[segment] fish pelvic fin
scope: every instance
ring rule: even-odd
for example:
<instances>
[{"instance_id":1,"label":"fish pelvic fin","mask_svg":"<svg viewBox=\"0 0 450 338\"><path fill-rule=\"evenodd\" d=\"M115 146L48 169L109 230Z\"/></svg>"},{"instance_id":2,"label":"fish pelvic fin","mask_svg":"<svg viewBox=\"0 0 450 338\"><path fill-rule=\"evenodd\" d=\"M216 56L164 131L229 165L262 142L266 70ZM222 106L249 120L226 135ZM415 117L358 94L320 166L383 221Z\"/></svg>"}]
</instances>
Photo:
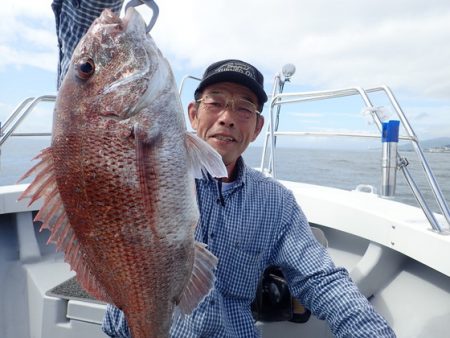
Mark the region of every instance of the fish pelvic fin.
<instances>
[{"instance_id":1,"label":"fish pelvic fin","mask_svg":"<svg viewBox=\"0 0 450 338\"><path fill-rule=\"evenodd\" d=\"M178 305L178 309L181 315L187 315L192 313L192 312L210 291L212 289L215 280L214 271L217 265L218 260L211 252L206 249L206 244L198 242L195 242L194 263L191 277L186 286L182 294Z\"/></svg>"},{"instance_id":2,"label":"fish pelvic fin","mask_svg":"<svg viewBox=\"0 0 450 338\"><path fill-rule=\"evenodd\" d=\"M207 143L196 135L186 131L186 146L191 168L193 171L195 178L202 178L202 171L206 170L211 176L219 178L228 176L227 170L219 153L215 150Z\"/></svg>"},{"instance_id":3,"label":"fish pelvic fin","mask_svg":"<svg viewBox=\"0 0 450 338\"><path fill-rule=\"evenodd\" d=\"M43 203L34 220L42 223L40 230L47 229L51 232L47 244L52 243L56 245L56 251L64 251L64 259L77 274L77 278L83 288L91 295L99 300L107 302L111 301L101 285L91 271L84 258L84 253L79 243L76 235L69 221L57 184L55 173L53 156L51 146L41 151L35 159L41 160L20 178L20 181L32 175L36 175L33 180L24 192L20 195L19 200L26 198L30 198L30 205L40 198L43 198Z\"/></svg>"}]
</instances>

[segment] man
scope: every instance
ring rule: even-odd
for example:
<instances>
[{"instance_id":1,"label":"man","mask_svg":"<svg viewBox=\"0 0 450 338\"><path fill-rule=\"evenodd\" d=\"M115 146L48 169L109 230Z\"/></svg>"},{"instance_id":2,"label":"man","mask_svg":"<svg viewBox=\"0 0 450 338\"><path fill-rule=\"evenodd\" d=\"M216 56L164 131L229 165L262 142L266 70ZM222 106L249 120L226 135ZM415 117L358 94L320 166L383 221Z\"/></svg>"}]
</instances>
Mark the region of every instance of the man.
<instances>
[{"instance_id":1,"label":"man","mask_svg":"<svg viewBox=\"0 0 450 338\"><path fill-rule=\"evenodd\" d=\"M196 240L204 242L219 259L214 289L199 305L190 316L180 317L172 324L171 335L175 337L255 337L259 335L255 327L250 307L256 293L258 282L265 268L270 265L277 265L281 268L293 294L317 317L327 320L333 333L339 337L396 337L385 320L376 312L350 279L346 270L334 266L326 250L315 240L307 221L291 192L277 182L246 166L241 156L250 143L257 137L263 126L262 108L267 99L264 89L262 74L253 66L240 60L225 60L214 63L207 68L188 108L189 119L196 133L219 152L227 168L228 178L217 180L209 176L196 180L197 194L200 211L200 220L195 233ZM91 16L84 13L86 6L80 6L78 1L59 1L53 3L57 24L57 32L60 45L60 79L64 74L65 59L70 58L72 42L80 38L83 31L74 29L83 17L91 21ZM110 337L131 337L123 313L112 305L108 305L102 328ZM100 12L101 7L111 7L113 3L91 1L88 6L91 10L96 2L95 11Z\"/></svg>"},{"instance_id":2,"label":"man","mask_svg":"<svg viewBox=\"0 0 450 338\"><path fill-rule=\"evenodd\" d=\"M228 170L228 179L216 180L208 176L196 181L198 199L201 217L195 233L196 240L204 242L219 259L214 289L190 316L178 319L172 326L171 335L177 337L258 337L250 307L255 295L259 279L266 266L276 265L282 268L293 295L301 300L317 317L327 320L333 333L339 337L391 337L395 336L382 317L377 314L367 300L359 292L344 269L335 267L325 249L314 239L307 221L291 192L275 181L246 166L241 155L248 146L259 135L264 122L260 112L267 98L263 88L263 76L254 66L239 60L225 60L214 63L207 68L195 93L195 101L189 104L188 111L190 122L197 134L219 152ZM108 306L102 329L112 337L129 337L125 319L121 311L112 306Z\"/></svg>"}]
</instances>

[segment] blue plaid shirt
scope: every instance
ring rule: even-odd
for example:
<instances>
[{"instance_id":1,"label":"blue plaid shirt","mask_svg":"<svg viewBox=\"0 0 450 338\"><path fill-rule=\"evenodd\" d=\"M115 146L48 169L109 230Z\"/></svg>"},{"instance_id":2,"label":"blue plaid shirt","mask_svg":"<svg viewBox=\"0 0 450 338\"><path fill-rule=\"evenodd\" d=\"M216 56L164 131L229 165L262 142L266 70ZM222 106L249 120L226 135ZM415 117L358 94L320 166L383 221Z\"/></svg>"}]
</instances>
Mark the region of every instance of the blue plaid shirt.
<instances>
[{"instance_id":1,"label":"blue plaid shirt","mask_svg":"<svg viewBox=\"0 0 450 338\"><path fill-rule=\"evenodd\" d=\"M259 337L251 311L250 305L255 296L258 282L265 268L270 265L277 265L281 267L290 287L291 292L317 317L327 320L333 333L338 337L396 337L385 320L378 314L349 278L347 271L343 268L335 267L326 250L316 240L305 217L291 192L277 182L246 166L241 158L238 163L238 175L234 185L221 194L216 180L207 177L196 181L198 199L200 211L200 220L195 234L196 240L206 243L208 247L219 259L214 290L203 300L190 316L180 317L172 324L171 337ZM103 324L103 331L112 337L130 337L129 330L122 312L112 305L108 305Z\"/></svg>"}]
</instances>

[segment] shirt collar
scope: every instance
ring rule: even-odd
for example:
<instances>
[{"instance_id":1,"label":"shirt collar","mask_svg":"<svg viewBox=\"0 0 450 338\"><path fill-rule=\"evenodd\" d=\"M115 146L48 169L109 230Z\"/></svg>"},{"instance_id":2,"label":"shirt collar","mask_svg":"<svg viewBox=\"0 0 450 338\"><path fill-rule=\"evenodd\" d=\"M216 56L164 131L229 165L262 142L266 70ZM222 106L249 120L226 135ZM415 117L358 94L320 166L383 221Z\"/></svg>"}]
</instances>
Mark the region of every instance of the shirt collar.
<instances>
[{"instance_id":1,"label":"shirt collar","mask_svg":"<svg viewBox=\"0 0 450 338\"><path fill-rule=\"evenodd\" d=\"M234 182L236 187L244 184L245 179L246 167L244 160L243 159L241 155L237 160L236 164L235 169L236 174ZM204 171L202 171L203 177L202 179L208 181L216 181L210 174Z\"/></svg>"},{"instance_id":2,"label":"shirt collar","mask_svg":"<svg viewBox=\"0 0 450 338\"><path fill-rule=\"evenodd\" d=\"M240 156L237 161L235 168L236 174L235 182L236 186L243 184L244 182L246 167L246 166L242 157L243 156Z\"/></svg>"}]
</instances>

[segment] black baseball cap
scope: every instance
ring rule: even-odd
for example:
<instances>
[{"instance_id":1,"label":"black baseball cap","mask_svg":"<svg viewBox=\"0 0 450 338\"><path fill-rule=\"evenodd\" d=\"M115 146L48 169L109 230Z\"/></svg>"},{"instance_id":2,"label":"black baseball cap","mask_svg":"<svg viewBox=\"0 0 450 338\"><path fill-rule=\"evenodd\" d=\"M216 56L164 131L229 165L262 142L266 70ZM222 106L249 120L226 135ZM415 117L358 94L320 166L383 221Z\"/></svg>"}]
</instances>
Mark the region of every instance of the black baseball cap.
<instances>
[{"instance_id":1,"label":"black baseball cap","mask_svg":"<svg viewBox=\"0 0 450 338\"><path fill-rule=\"evenodd\" d=\"M200 94L204 88L210 85L221 82L232 82L237 83L249 88L250 90L254 92L257 97L259 105L258 109L262 112L263 105L268 99L264 89L264 77L255 67L248 63L235 59L229 59L212 63L205 71L201 81L194 93L195 100L198 100Z\"/></svg>"}]
</instances>

